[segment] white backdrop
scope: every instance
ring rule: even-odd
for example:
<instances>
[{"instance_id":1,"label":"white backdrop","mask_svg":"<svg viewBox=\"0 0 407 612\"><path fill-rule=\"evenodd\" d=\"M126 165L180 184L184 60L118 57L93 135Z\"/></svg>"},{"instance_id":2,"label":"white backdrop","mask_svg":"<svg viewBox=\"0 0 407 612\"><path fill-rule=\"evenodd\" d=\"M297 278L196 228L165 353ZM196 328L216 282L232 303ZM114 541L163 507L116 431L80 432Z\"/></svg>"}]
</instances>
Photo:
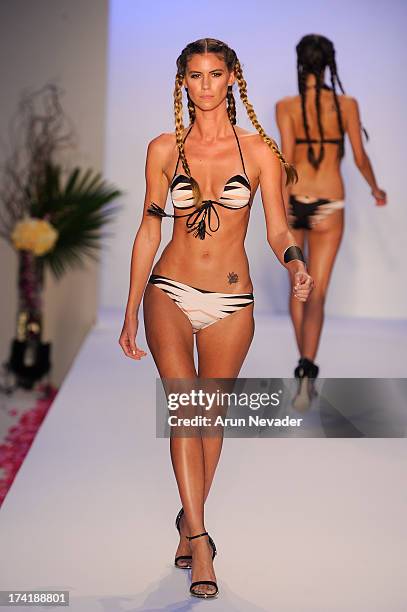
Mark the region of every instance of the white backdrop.
<instances>
[{"instance_id":1,"label":"white backdrop","mask_svg":"<svg viewBox=\"0 0 407 612\"><path fill-rule=\"evenodd\" d=\"M114 227L115 234L103 254L101 295L100 305L104 307L124 307L127 296L131 245L140 220L144 195L144 166L147 143L156 135L173 130L172 96L176 58L188 42L207 36L222 39L235 49L243 65L250 99L266 131L278 139L274 116L274 103L281 97L297 93L295 45L304 34L316 32L331 38L336 46L339 75L347 93L357 98L370 139L367 148L380 186L387 190L389 205L385 208L375 207L367 185L354 166L349 143L343 165L346 187L346 230L332 279L327 304L327 315L384 318L405 318L407 314L404 279L407 212L404 179L404 148L407 142L407 132L404 111L406 103L406 86L403 73L406 57L405 29L407 6L402 0L344 0L340 3L334 0L292 1L284 3L275 1L209 0L198 3L187 0L111 0L105 171L108 176L124 189L123 210ZM258 311L274 313L287 312L287 273L276 260L266 241L264 217L258 193L253 206L246 246L248 252ZM252 128L240 103L238 109L238 124L246 128ZM163 246L170 237L172 222L163 220Z\"/></svg>"}]
</instances>

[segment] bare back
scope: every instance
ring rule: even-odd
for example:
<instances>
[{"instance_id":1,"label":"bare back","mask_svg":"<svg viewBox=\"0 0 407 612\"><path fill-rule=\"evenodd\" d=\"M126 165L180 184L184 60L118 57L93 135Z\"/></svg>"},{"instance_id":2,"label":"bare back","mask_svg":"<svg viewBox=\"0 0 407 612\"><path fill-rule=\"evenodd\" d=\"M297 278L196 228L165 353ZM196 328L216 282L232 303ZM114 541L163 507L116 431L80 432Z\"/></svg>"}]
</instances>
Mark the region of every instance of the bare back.
<instances>
[{"instance_id":1,"label":"bare back","mask_svg":"<svg viewBox=\"0 0 407 612\"><path fill-rule=\"evenodd\" d=\"M284 114L289 116L292 134L290 146L293 150L292 160L298 172L298 181L291 189L292 195L305 195L318 198L336 199L340 200L344 198L344 186L340 170L339 144L341 137L333 94L332 90L322 89L320 101L320 117L323 128L324 146L324 156L318 168L314 168L308 159L308 145L303 142L297 143L296 140L306 140L300 96L286 98L280 102ZM316 93L314 88L307 90L306 103L306 113L310 140L317 141L312 143L317 158L320 150L320 135L315 101ZM348 97L343 95L337 96L342 117L342 123L346 134L348 126Z\"/></svg>"}]
</instances>

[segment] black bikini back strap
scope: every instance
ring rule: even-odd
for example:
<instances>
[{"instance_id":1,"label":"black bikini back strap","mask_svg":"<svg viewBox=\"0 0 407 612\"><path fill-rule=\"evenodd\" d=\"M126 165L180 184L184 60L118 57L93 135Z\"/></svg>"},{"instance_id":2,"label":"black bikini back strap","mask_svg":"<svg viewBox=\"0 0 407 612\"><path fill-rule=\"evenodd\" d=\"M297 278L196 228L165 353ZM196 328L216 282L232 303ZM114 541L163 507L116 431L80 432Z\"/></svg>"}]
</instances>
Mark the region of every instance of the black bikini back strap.
<instances>
[{"instance_id":1,"label":"black bikini back strap","mask_svg":"<svg viewBox=\"0 0 407 612\"><path fill-rule=\"evenodd\" d=\"M234 127L233 124L231 124L237 143L239 151L243 169L244 173L246 176L247 177L244 161L240 145L239 139L237 135Z\"/></svg>"},{"instance_id":2,"label":"black bikini back strap","mask_svg":"<svg viewBox=\"0 0 407 612\"><path fill-rule=\"evenodd\" d=\"M178 166L180 159L180 154L179 152L178 156L174 172L171 183L173 181L175 177L177 172ZM183 142L184 144L193 126L193 123L188 130L184 138Z\"/></svg>"},{"instance_id":3,"label":"black bikini back strap","mask_svg":"<svg viewBox=\"0 0 407 612\"><path fill-rule=\"evenodd\" d=\"M319 139L296 138L295 142L297 143L295 144L319 144L323 143L334 144L340 144L342 143L344 139L342 138L325 138L321 140Z\"/></svg>"}]
</instances>

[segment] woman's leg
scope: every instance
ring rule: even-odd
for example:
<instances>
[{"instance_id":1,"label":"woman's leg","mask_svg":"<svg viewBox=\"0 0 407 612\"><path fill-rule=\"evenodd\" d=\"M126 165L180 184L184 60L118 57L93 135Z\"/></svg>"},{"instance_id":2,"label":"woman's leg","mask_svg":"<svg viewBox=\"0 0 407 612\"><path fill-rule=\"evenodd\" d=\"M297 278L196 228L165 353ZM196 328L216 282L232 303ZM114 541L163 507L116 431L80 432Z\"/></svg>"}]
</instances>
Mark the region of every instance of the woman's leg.
<instances>
[{"instance_id":1,"label":"woman's leg","mask_svg":"<svg viewBox=\"0 0 407 612\"><path fill-rule=\"evenodd\" d=\"M237 378L253 338L254 332L253 305L249 305L237 312L198 332L196 337L198 354L198 374L200 379L215 378ZM211 557L212 552L208 545L207 538L199 538L191 541L193 558L192 580L216 580ZM210 436L202 436L202 441L204 453L205 481L205 499L208 494L212 483L222 448L223 439L222 435Z\"/></svg>"},{"instance_id":2,"label":"woman's leg","mask_svg":"<svg viewBox=\"0 0 407 612\"><path fill-rule=\"evenodd\" d=\"M145 292L144 303L144 316L147 342L162 378L196 378L193 356L193 343L192 328L186 316L170 298L158 288L152 285L148 285ZM221 439L205 439L200 437L180 438L173 437L171 441L171 454L186 520L180 522L181 533L195 535L204 531L203 503L208 494L219 458L221 446ZM197 343L199 359L199 376L204 378L237 376L251 342L254 330L253 306L250 305L197 333ZM191 549L195 558L192 580L216 580L212 563L212 552L206 537L192 540L190 550L182 539L175 555L190 554ZM209 586L202 586L199 591L211 593L213 589Z\"/></svg>"},{"instance_id":3,"label":"woman's leg","mask_svg":"<svg viewBox=\"0 0 407 612\"><path fill-rule=\"evenodd\" d=\"M293 296L290 285L289 310L293 325L297 344L300 356L301 356L302 344L302 335L304 311L304 302L301 302ZM304 247L305 229L291 229L295 242L301 249L304 253Z\"/></svg>"},{"instance_id":4,"label":"woman's leg","mask_svg":"<svg viewBox=\"0 0 407 612\"><path fill-rule=\"evenodd\" d=\"M316 356L324 319L324 305L333 267L343 234L344 216L344 210L337 210L314 226L312 230L308 231L308 271L315 283L314 288L304 305L304 311L301 334L301 356L313 361Z\"/></svg>"},{"instance_id":5,"label":"woman's leg","mask_svg":"<svg viewBox=\"0 0 407 612\"><path fill-rule=\"evenodd\" d=\"M198 378L237 378L252 341L254 332L253 304L249 306L202 330L197 334L198 364ZM223 438L207 436L203 438L205 469L205 495L208 495L220 455Z\"/></svg>"},{"instance_id":6,"label":"woman's leg","mask_svg":"<svg viewBox=\"0 0 407 612\"><path fill-rule=\"evenodd\" d=\"M161 378L174 378L197 379L197 374L195 368L193 356L193 336L191 324L186 316L164 291L149 283L144 294L144 315L146 339ZM171 458L182 503L185 513L180 523L181 538L175 556L190 555L191 551L190 545L185 536L190 534L190 528L185 519L186 515L194 530L198 529L203 523L203 490L205 479L202 440L197 437L170 437L170 448ZM189 566L188 560L180 560L178 565Z\"/></svg>"}]
</instances>

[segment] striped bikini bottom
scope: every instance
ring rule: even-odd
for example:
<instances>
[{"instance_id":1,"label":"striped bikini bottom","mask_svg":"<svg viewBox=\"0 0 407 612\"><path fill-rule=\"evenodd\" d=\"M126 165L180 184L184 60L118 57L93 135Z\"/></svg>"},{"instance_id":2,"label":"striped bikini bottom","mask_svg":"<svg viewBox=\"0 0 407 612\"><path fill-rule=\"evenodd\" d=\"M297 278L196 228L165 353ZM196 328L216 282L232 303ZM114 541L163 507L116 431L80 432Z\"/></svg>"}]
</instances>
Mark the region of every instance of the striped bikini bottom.
<instances>
[{"instance_id":1,"label":"striped bikini bottom","mask_svg":"<svg viewBox=\"0 0 407 612\"><path fill-rule=\"evenodd\" d=\"M253 293L239 294L213 292L196 288L160 275L152 274L148 282L155 285L166 293L188 317L194 334L200 330L205 328L253 303L254 299Z\"/></svg>"},{"instance_id":2,"label":"striped bikini bottom","mask_svg":"<svg viewBox=\"0 0 407 612\"><path fill-rule=\"evenodd\" d=\"M344 208L344 200L334 200L313 198L308 196L291 195L289 199L289 204L288 219L292 228L297 229L312 229L319 222L337 210Z\"/></svg>"}]
</instances>

